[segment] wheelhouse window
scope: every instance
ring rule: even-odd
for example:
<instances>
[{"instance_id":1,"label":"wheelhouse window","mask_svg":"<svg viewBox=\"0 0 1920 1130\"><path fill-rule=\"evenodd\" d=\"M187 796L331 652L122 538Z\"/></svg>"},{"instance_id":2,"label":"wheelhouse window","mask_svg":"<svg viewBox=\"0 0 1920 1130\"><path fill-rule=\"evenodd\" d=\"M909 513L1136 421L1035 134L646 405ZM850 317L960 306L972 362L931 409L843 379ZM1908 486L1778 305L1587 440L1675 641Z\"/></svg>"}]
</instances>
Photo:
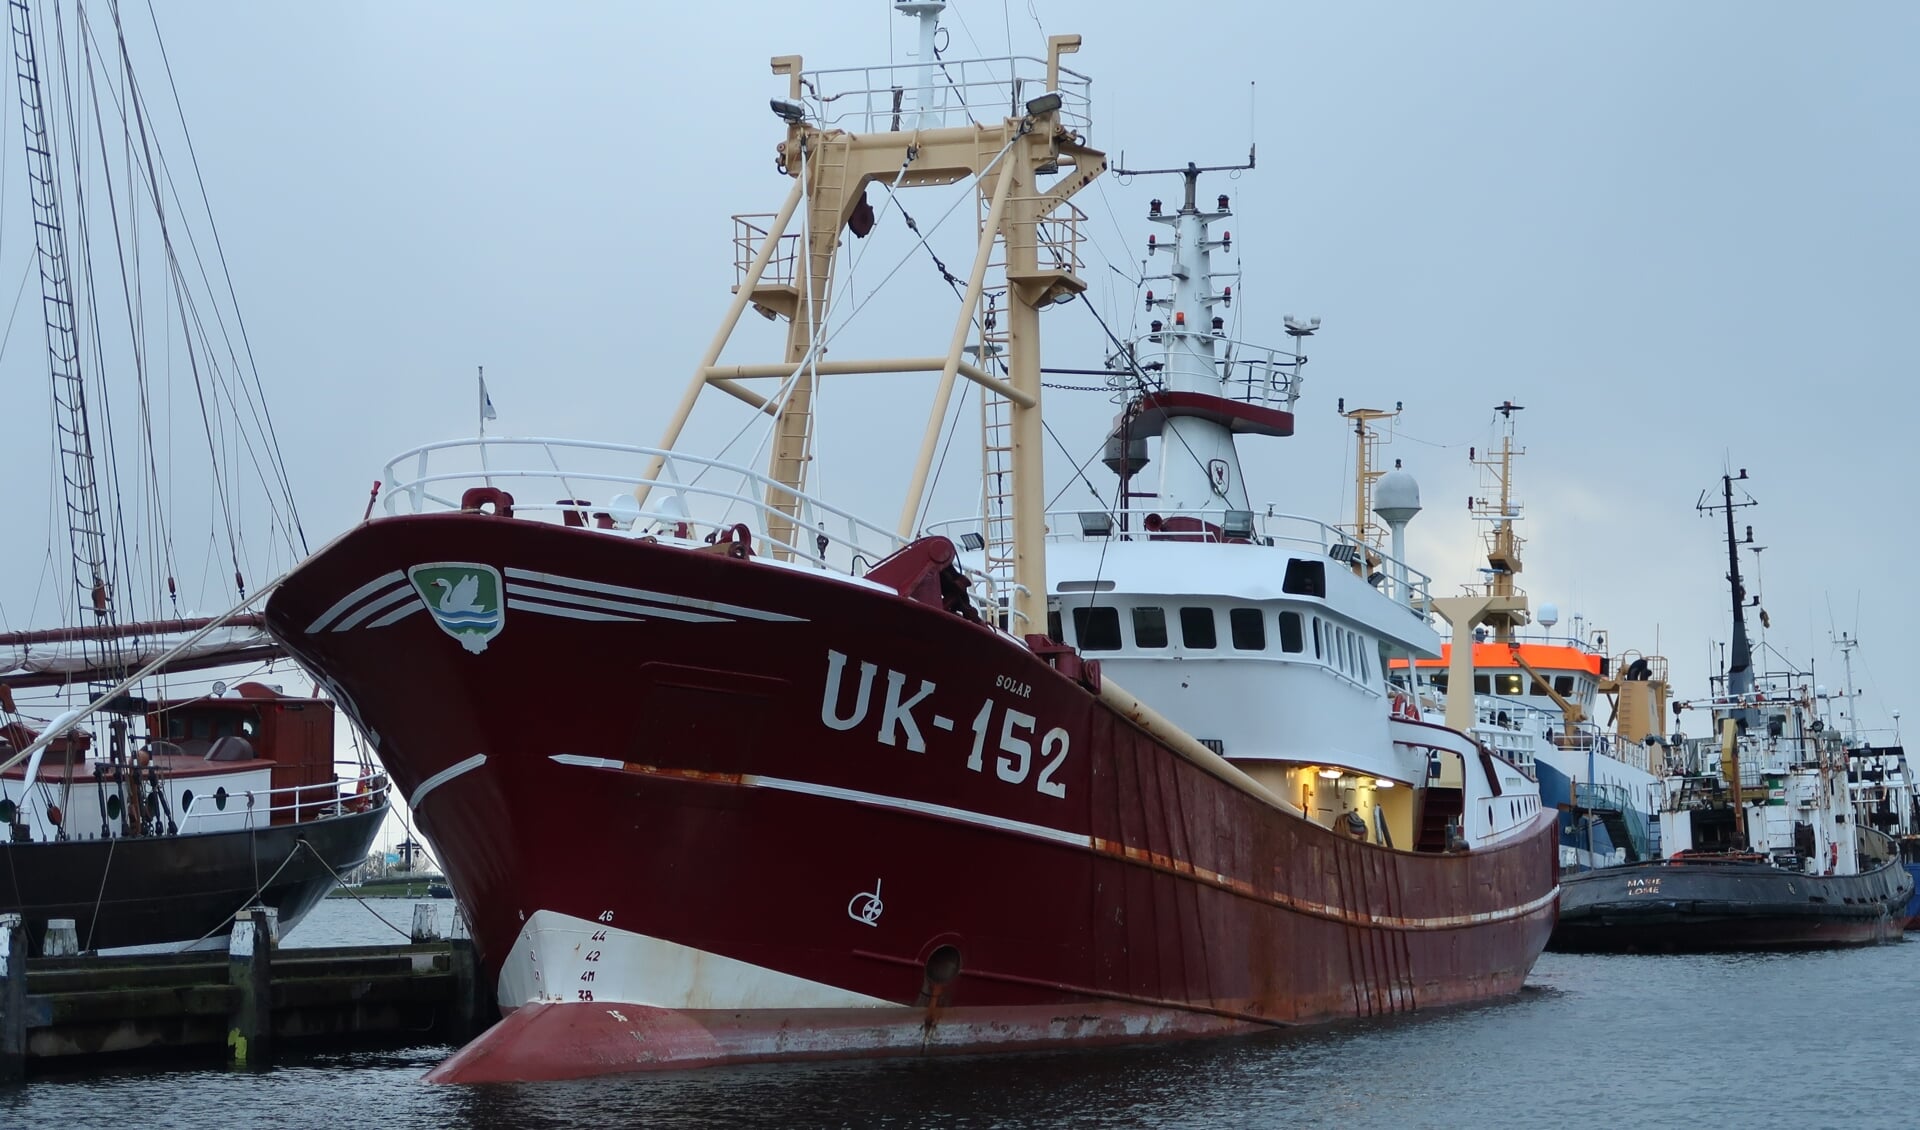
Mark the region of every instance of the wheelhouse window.
<instances>
[{"instance_id":1,"label":"wheelhouse window","mask_svg":"<svg viewBox=\"0 0 1920 1130\"><path fill-rule=\"evenodd\" d=\"M1497 673L1493 676L1495 688L1494 693L1504 697L1518 697L1524 693L1524 687L1525 677L1518 673Z\"/></svg>"},{"instance_id":2,"label":"wheelhouse window","mask_svg":"<svg viewBox=\"0 0 1920 1130\"><path fill-rule=\"evenodd\" d=\"M1574 694L1575 684L1575 678L1571 675L1557 675L1554 679L1554 690L1563 697L1570 697Z\"/></svg>"},{"instance_id":3,"label":"wheelhouse window","mask_svg":"<svg viewBox=\"0 0 1920 1130\"><path fill-rule=\"evenodd\" d=\"M1162 649L1168 646L1169 640L1165 610L1160 607L1143 607L1132 609L1132 622L1135 647L1143 649Z\"/></svg>"},{"instance_id":4,"label":"wheelhouse window","mask_svg":"<svg viewBox=\"0 0 1920 1130\"><path fill-rule=\"evenodd\" d=\"M1293 611L1280 611L1278 618L1280 639L1282 651L1288 653L1301 653L1304 649L1304 637L1301 614Z\"/></svg>"},{"instance_id":5,"label":"wheelhouse window","mask_svg":"<svg viewBox=\"0 0 1920 1130\"><path fill-rule=\"evenodd\" d=\"M1118 610L1109 606L1095 607L1077 607L1072 610L1077 646L1082 651L1117 650L1122 646Z\"/></svg>"},{"instance_id":6,"label":"wheelhouse window","mask_svg":"<svg viewBox=\"0 0 1920 1130\"><path fill-rule=\"evenodd\" d=\"M1491 694L1491 676L1484 674L1476 674L1474 677L1474 690L1476 694Z\"/></svg>"},{"instance_id":7,"label":"wheelhouse window","mask_svg":"<svg viewBox=\"0 0 1920 1130\"><path fill-rule=\"evenodd\" d=\"M1265 619L1260 610L1255 608L1236 608L1229 611L1230 636L1235 650L1252 651L1263 651L1266 647Z\"/></svg>"},{"instance_id":8,"label":"wheelhouse window","mask_svg":"<svg viewBox=\"0 0 1920 1130\"><path fill-rule=\"evenodd\" d=\"M1323 644L1323 637L1324 633L1322 622L1316 615L1312 620L1314 654L1316 659L1324 659Z\"/></svg>"},{"instance_id":9,"label":"wheelhouse window","mask_svg":"<svg viewBox=\"0 0 1920 1130\"><path fill-rule=\"evenodd\" d=\"M1217 648L1217 636L1213 609L1204 607L1185 607L1179 610L1183 646L1190 649L1209 650Z\"/></svg>"}]
</instances>

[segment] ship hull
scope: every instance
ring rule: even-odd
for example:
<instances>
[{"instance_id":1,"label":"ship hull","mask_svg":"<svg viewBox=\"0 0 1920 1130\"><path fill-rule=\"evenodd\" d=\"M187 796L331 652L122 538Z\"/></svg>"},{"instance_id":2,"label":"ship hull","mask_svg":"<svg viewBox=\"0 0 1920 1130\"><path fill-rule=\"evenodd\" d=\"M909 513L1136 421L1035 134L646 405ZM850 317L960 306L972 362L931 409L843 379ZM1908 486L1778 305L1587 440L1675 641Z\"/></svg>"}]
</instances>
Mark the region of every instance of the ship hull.
<instances>
[{"instance_id":1,"label":"ship hull","mask_svg":"<svg viewBox=\"0 0 1920 1130\"><path fill-rule=\"evenodd\" d=\"M348 533L295 572L268 604L269 629L320 675L369 733L440 857L508 1018L433 1074L444 1081L527 1079L782 1058L965 1051L1184 1038L1462 1003L1516 992L1551 931L1557 878L1551 814L1487 851L1420 855L1353 842L1259 800L1163 745L1029 649L929 602L803 570L482 514L376 520ZM478 650L401 586L421 563L494 572L501 580L503 612Z\"/></svg>"},{"instance_id":2,"label":"ship hull","mask_svg":"<svg viewBox=\"0 0 1920 1130\"><path fill-rule=\"evenodd\" d=\"M1791 872L1759 863L1704 860L1664 860L1609 868L1565 877L1559 919L1549 947L1560 952L1696 952L1835 948L1899 940L1904 928L1914 880L1899 862L1890 862L1855 876L1820 876Z\"/></svg>"},{"instance_id":3,"label":"ship hull","mask_svg":"<svg viewBox=\"0 0 1920 1130\"><path fill-rule=\"evenodd\" d=\"M236 912L255 903L277 909L281 931L291 930L337 883L336 876L362 863L387 809L382 805L367 810L252 830L0 844L0 912L21 912L36 953L42 948L49 919L74 919L78 945L94 951L167 950L204 946L224 948Z\"/></svg>"}]
</instances>

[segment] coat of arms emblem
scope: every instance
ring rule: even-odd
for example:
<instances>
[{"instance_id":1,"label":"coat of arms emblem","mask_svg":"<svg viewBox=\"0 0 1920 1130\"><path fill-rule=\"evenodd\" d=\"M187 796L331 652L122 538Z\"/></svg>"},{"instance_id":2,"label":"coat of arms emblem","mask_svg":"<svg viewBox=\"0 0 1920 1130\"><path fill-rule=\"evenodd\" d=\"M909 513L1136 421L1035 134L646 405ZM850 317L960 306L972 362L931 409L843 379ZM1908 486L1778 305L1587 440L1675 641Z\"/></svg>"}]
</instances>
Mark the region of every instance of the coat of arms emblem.
<instances>
[{"instance_id":1,"label":"coat of arms emblem","mask_svg":"<svg viewBox=\"0 0 1920 1130\"><path fill-rule=\"evenodd\" d=\"M408 577L440 628L472 653L481 653L502 628L504 617L503 585L498 571L491 566L481 564L444 562L413 566L408 572Z\"/></svg>"}]
</instances>

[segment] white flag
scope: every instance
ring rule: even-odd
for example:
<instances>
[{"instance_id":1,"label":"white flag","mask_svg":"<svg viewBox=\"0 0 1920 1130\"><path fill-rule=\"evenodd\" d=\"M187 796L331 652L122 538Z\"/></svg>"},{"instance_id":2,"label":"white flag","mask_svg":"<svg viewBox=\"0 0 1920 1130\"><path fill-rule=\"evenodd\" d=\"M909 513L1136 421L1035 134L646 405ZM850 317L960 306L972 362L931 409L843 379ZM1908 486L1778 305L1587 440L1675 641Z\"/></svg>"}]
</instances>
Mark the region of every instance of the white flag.
<instances>
[{"instance_id":1,"label":"white flag","mask_svg":"<svg viewBox=\"0 0 1920 1130\"><path fill-rule=\"evenodd\" d=\"M490 420L497 419L497 413L489 395L483 373L479 378L479 390L480 412L482 420Z\"/></svg>"}]
</instances>

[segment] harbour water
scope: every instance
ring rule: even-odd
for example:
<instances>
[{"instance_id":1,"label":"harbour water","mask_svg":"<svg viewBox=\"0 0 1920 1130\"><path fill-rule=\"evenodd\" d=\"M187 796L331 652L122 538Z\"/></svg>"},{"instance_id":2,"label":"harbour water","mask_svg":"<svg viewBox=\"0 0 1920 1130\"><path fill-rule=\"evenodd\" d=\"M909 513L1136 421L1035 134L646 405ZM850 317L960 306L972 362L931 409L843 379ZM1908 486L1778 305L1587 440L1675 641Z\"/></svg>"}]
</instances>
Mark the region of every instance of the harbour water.
<instances>
[{"instance_id":1,"label":"harbour water","mask_svg":"<svg viewBox=\"0 0 1920 1130\"><path fill-rule=\"evenodd\" d=\"M1411 1127L1682 1126L1895 1128L1913 1126L1920 942L1833 953L1659 957L1543 956L1522 995L1503 1003L1415 1018L1159 1048L1015 1056L766 1066L552 1084L466 1088L423 1085L418 1078L451 1048L303 1056L261 1073L189 1068L147 1068L81 1077L43 1078L0 1093L0 1127L58 1129L243 1125L409 1128L476 1127L1193 1127L1248 1126ZM288 942L299 945L364 944L396 940L392 930L351 899L324 901ZM412 922L412 902L386 898L369 904L400 927Z\"/></svg>"}]
</instances>

